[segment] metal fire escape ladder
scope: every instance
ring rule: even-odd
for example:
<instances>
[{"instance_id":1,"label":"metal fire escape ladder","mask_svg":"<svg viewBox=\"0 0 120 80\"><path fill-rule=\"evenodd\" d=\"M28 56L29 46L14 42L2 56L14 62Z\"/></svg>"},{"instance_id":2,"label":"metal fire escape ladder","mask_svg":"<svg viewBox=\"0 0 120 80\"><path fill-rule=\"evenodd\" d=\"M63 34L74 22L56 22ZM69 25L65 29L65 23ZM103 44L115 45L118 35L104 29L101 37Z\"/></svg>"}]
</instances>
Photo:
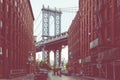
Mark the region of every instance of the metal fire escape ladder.
<instances>
[{"instance_id":1,"label":"metal fire escape ladder","mask_svg":"<svg viewBox=\"0 0 120 80\"><path fill-rule=\"evenodd\" d=\"M105 76L105 79L107 75L106 74L103 68L104 67L101 67L100 71L101 75L102 73L104 78ZM101 63L101 65L102 65L102 64Z\"/></svg>"},{"instance_id":2,"label":"metal fire escape ladder","mask_svg":"<svg viewBox=\"0 0 120 80\"><path fill-rule=\"evenodd\" d=\"M102 27L103 22L101 12L100 14L101 8L102 3L101 0L99 0L99 2L98 9L96 9L97 11L97 16L99 21L98 26L99 28Z\"/></svg>"},{"instance_id":3,"label":"metal fire escape ladder","mask_svg":"<svg viewBox=\"0 0 120 80\"><path fill-rule=\"evenodd\" d=\"M98 32L103 25L103 19L101 13L102 1L101 0L97 0L100 1L97 3L99 3L98 7L95 8L95 12L98 19L97 30ZM101 68L100 66L99 71L100 77L102 74L105 78L106 76L106 74L103 67L101 66L103 66L100 62ZM101 38L100 41L101 43ZM101 33L101 35L102 35L102 34Z\"/></svg>"},{"instance_id":4,"label":"metal fire escape ladder","mask_svg":"<svg viewBox=\"0 0 120 80\"><path fill-rule=\"evenodd\" d=\"M98 22L96 26L97 34L99 38L99 34L101 28L103 27L103 22L104 24L101 12L102 2L101 0L98 0L99 5L96 7L95 8L95 13L98 20ZM99 45L101 42L101 39L99 39L99 43L100 41ZM103 36L101 33L100 35Z\"/></svg>"}]
</instances>

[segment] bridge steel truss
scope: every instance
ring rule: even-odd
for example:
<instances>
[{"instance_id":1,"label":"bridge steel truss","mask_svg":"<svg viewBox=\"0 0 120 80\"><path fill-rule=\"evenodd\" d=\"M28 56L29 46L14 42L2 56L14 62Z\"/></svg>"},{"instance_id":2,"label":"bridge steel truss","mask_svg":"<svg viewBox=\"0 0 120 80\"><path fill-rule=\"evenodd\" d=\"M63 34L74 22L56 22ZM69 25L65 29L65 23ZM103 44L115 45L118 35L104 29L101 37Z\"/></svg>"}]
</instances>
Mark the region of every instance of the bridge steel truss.
<instances>
[{"instance_id":1,"label":"bridge steel truss","mask_svg":"<svg viewBox=\"0 0 120 80\"><path fill-rule=\"evenodd\" d=\"M50 7L46 8L44 6L43 4L42 13L42 22L43 20L42 25L42 32L43 40L45 36L50 36L50 32L49 27L50 29L50 23L49 25L50 21L50 16L53 16L54 20L54 27L55 27L54 31L54 35L57 35L61 33L61 11L56 10L56 7L55 10L50 9L48 8Z\"/></svg>"},{"instance_id":2,"label":"bridge steel truss","mask_svg":"<svg viewBox=\"0 0 120 80\"><path fill-rule=\"evenodd\" d=\"M61 33L61 16L62 12L60 10L58 11L55 7L55 10L50 9L48 5L48 8L45 8L43 4L42 13L42 42L46 42L46 40L50 40L48 39L52 37L50 34L50 17L52 16L54 19L54 36L60 35ZM39 51L41 47L41 51L43 52L42 55L42 60L48 63L49 65L50 63L50 54L49 56L50 51L53 51L54 53L54 66L57 67L55 66L60 66L61 62L61 49L62 49L61 45L62 47L61 43L56 43L58 44L55 43L54 45L54 42L50 42L46 43L48 44L44 43L41 45L42 44L38 44L42 46L40 47L39 45Z\"/></svg>"},{"instance_id":3,"label":"bridge steel truss","mask_svg":"<svg viewBox=\"0 0 120 80\"><path fill-rule=\"evenodd\" d=\"M61 51L63 47L63 45L66 46L68 41L67 42L68 38L67 40L68 36L68 33L66 32L64 33L60 33L62 34L52 37L48 38L50 39L46 39L43 41L41 41L36 44L36 50L37 52L42 51L43 51L43 54L45 55L42 56L44 61L48 63L49 65L50 63L50 51L53 51L54 53L54 67L60 67L61 65Z\"/></svg>"}]
</instances>

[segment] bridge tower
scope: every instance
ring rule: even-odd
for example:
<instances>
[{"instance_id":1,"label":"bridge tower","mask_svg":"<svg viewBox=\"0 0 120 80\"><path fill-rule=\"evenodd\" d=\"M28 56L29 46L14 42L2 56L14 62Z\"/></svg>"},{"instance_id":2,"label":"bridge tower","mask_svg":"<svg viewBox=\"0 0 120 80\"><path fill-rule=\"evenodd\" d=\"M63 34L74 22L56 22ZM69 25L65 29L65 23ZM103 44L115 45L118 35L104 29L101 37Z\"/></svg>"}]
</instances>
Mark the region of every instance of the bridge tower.
<instances>
[{"instance_id":1,"label":"bridge tower","mask_svg":"<svg viewBox=\"0 0 120 80\"><path fill-rule=\"evenodd\" d=\"M48 5L48 8L45 8L43 4L42 13L42 41L46 41L44 40L47 39L51 36L50 33L50 17L52 16L54 20L54 35L53 36L59 35L61 32L61 15L62 13L59 9L58 11L55 7L55 10L50 9ZM61 58L61 48L57 47L59 48L53 50L54 52L54 57L55 55L54 60L54 65L56 65L58 63L60 66L61 60L60 62ZM48 64L49 62L49 54L50 50L46 50L45 45L43 45L42 50L43 54L42 52L42 60L47 62ZM59 57L56 56L59 55ZM57 53L55 52L58 51Z\"/></svg>"},{"instance_id":2,"label":"bridge tower","mask_svg":"<svg viewBox=\"0 0 120 80\"><path fill-rule=\"evenodd\" d=\"M49 5L48 8L45 8L43 4L42 13L42 36L44 41L44 38L50 36L50 28L49 30L50 26L49 24L50 22L50 16L53 16L54 20L54 36L60 34L61 32L61 11L59 10L60 11L56 10L56 7L55 10L49 9Z\"/></svg>"}]
</instances>

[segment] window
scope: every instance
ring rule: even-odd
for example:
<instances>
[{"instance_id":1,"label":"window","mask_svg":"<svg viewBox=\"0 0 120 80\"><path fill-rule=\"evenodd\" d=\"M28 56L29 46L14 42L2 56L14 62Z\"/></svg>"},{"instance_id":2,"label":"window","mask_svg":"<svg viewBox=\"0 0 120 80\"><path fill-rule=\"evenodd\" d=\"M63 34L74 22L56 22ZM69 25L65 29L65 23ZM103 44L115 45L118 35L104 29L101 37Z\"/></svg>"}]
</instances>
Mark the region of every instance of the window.
<instances>
[{"instance_id":1,"label":"window","mask_svg":"<svg viewBox=\"0 0 120 80\"><path fill-rule=\"evenodd\" d=\"M117 0L117 7L119 7L120 5L120 0Z\"/></svg>"},{"instance_id":2,"label":"window","mask_svg":"<svg viewBox=\"0 0 120 80\"><path fill-rule=\"evenodd\" d=\"M0 12L2 12L3 7L2 6L3 0L0 0Z\"/></svg>"},{"instance_id":3,"label":"window","mask_svg":"<svg viewBox=\"0 0 120 80\"><path fill-rule=\"evenodd\" d=\"M8 13L9 8L8 3L7 6L6 10Z\"/></svg>"},{"instance_id":4,"label":"window","mask_svg":"<svg viewBox=\"0 0 120 80\"><path fill-rule=\"evenodd\" d=\"M17 3L16 0L14 5L16 6L14 7L17 7Z\"/></svg>"},{"instance_id":5,"label":"window","mask_svg":"<svg viewBox=\"0 0 120 80\"><path fill-rule=\"evenodd\" d=\"M2 20L0 20L0 28L2 28L3 22L2 24Z\"/></svg>"},{"instance_id":6,"label":"window","mask_svg":"<svg viewBox=\"0 0 120 80\"><path fill-rule=\"evenodd\" d=\"M2 47L0 47L0 55L2 55Z\"/></svg>"},{"instance_id":7,"label":"window","mask_svg":"<svg viewBox=\"0 0 120 80\"><path fill-rule=\"evenodd\" d=\"M91 8L91 0L90 0L88 4L88 7Z\"/></svg>"},{"instance_id":8,"label":"window","mask_svg":"<svg viewBox=\"0 0 120 80\"><path fill-rule=\"evenodd\" d=\"M119 20L116 20L115 23L115 30L114 28L115 32L115 36L117 39L120 33L119 29L120 31L120 27L119 24L120 26Z\"/></svg>"},{"instance_id":9,"label":"window","mask_svg":"<svg viewBox=\"0 0 120 80\"><path fill-rule=\"evenodd\" d=\"M104 0L104 4L106 4L106 0Z\"/></svg>"},{"instance_id":10,"label":"window","mask_svg":"<svg viewBox=\"0 0 120 80\"><path fill-rule=\"evenodd\" d=\"M18 12L20 12L20 8L18 6Z\"/></svg>"},{"instance_id":11,"label":"window","mask_svg":"<svg viewBox=\"0 0 120 80\"><path fill-rule=\"evenodd\" d=\"M110 5L108 9L108 20L112 18L112 5Z\"/></svg>"},{"instance_id":12,"label":"window","mask_svg":"<svg viewBox=\"0 0 120 80\"><path fill-rule=\"evenodd\" d=\"M117 11L120 12L120 0L117 0Z\"/></svg>"},{"instance_id":13,"label":"window","mask_svg":"<svg viewBox=\"0 0 120 80\"><path fill-rule=\"evenodd\" d=\"M20 4L22 4L22 0L20 0Z\"/></svg>"},{"instance_id":14,"label":"window","mask_svg":"<svg viewBox=\"0 0 120 80\"><path fill-rule=\"evenodd\" d=\"M0 0L0 3L3 3L3 0Z\"/></svg>"}]
</instances>

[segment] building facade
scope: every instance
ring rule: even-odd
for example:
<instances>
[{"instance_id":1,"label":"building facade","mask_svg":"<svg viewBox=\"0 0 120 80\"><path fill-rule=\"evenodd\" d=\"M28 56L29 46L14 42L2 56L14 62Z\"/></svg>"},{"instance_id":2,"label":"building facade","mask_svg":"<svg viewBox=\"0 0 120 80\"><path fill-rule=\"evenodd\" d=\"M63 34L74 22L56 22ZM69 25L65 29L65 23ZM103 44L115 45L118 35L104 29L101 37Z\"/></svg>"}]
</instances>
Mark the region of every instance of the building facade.
<instances>
[{"instance_id":1,"label":"building facade","mask_svg":"<svg viewBox=\"0 0 120 80\"><path fill-rule=\"evenodd\" d=\"M80 70L77 69L79 69L78 66L78 60L80 57L80 53L79 55L80 51L80 48L79 50L80 46L80 38L79 40L80 34L80 28L79 30L80 25L79 22L80 24L79 19L80 19L79 15L79 11L78 10L77 14L72 22L72 23L69 29L68 34L69 34L68 41L68 46L69 46L68 50L69 54L68 53L69 57L68 60L69 58L68 62L69 60L68 66L69 64L69 68L68 68L70 72L74 72L74 73Z\"/></svg>"},{"instance_id":2,"label":"building facade","mask_svg":"<svg viewBox=\"0 0 120 80\"><path fill-rule=\"evenodd\" d=\"M78 17L79 17L79 26L76 30L80 31L78 35L79 37L75 39L79 39L79 51L81 52L77 53L73 53L73 55L75 54L80 55L79 58L75 57L77 59L75 60L79 62L80 73L81 71L83 75L97 77L99 77L114 80L118 80L120 79L119 74L120 74L119 70L120 64L120 44L119 46L120 41L119 36L120 38L120 32L119 30L120 26L119 20L120 22L120 0L79 0L79 15L75 15ZM75 27L76 28L74 24L70 26L69 31L70 35L69 33L69 39L73 38L75 36L70 36L75 34L76 33L72 33L72 27L74 31ZM71 48L71 45L75 45L76 40L74 43L70 43L73 41L71 41L68 44L68 45L70 44L69 52L70 51L74 49L74 51L77 51L77 48Z\"/></svg>"},{"instance_id":3,"label":"building facade","mask_svg":"<svg viewBox=\"0 0 120 80\"><path fill-rule=\"evenodd\" d=\"M31 53L35 53L34 41L33 34L33 25L34 17L32 11L31 5L29 0L0 0L0 78L12 78L14 77L23 75L29 73L29 71L34 64L33 64L28 61L28 57L30 56L34 56L35 55Z\"/></svg>"}]
</instances>

